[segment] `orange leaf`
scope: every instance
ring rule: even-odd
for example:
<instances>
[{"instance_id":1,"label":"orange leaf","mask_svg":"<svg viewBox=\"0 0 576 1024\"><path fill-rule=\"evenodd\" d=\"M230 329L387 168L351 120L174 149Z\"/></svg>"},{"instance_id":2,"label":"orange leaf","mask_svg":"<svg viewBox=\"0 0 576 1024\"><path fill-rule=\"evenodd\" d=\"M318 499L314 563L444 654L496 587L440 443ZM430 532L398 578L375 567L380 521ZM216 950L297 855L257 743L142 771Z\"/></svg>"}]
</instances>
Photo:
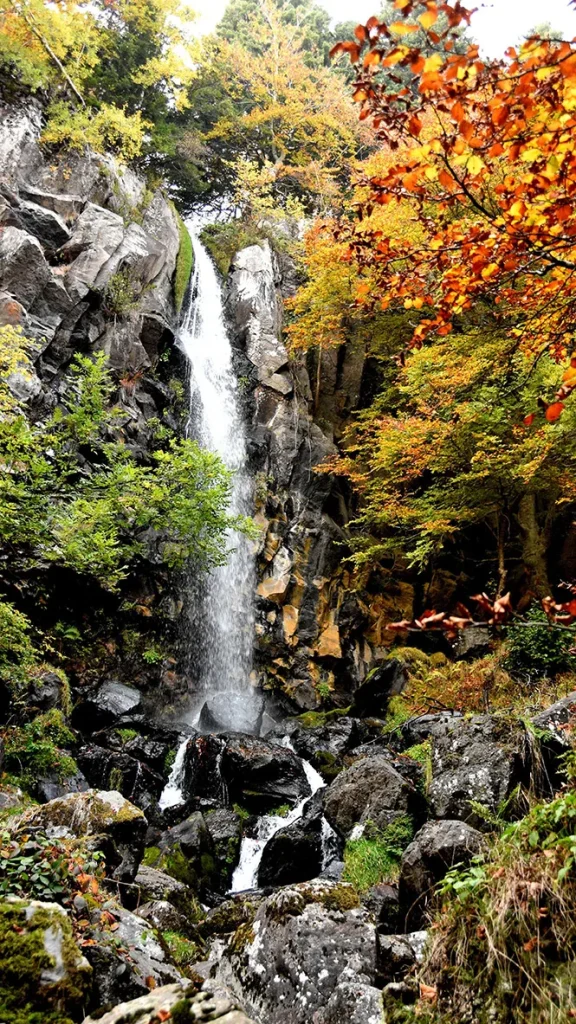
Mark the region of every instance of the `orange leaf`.
<instances>
[{"instance_id":1,"label":"orange leaf","mask_svg":"<svg viewBox=\"0 0 576 1024\"><path fill-rule=\"evenodd\" d=\"M564 404L561 402L555 402L548 406L545 413L545 416L548 422L554 422L558 420L561 416L564 409Z\"/></svg>"},{"instance_id":2,"label":"orange leaf","mask_svg":"<svg viewBox=\"0 0 576 1024\"><path fill-rule=\"evenodd\" d=\"M523 949L528 952L532 952L536 948L538 944L538 938L539 937L535 936L523 944Z\"/></svg>"},{"instance_id":3,"label":"orange leaf","mask_svg":"<svg viewBox=\"0 0 576 1024\"><path fill-rule=\"evenodd\" d=\"M162 1022L168 1020L171 1016L170 1011L160 1009L156 1015L158 1020Z\"/></svg>"},{"instance_id":4,"label":"orange leaf","mask_svg":"<svg viewBox=\"0 0 576 1024\"><path fill-rule=\"evenodd\" d=\"M437 991L436 987L430 986L420 983L420 999L426 1002L435 1003L437 999Z\"/></svg>"},{"instance_id":5,"label":"orange leaf","mask_svg":"<svg viewBox=\"0 0 576 1024\"><path fill-rule=\"evenodd\" d=\"M438 11L435 5L430 8L423 14L418 19L425 30L429 29L435 24L438 19Z\"/></svg>"},{"instance_id":6,"label":"orange leaf","mask_svg":"<svg viewBox=\"0 0 576 1024\"><path fill-rule=\"evenodd\" d=\"M535 413L531 413L524 417L523 422L526 426L531 426L536 418L536 414Z\"/></svg>"},{"instance_id":7,"label":"orange leaf","mask_svg":"<svg viewBox=\"0 0 576 1024\"><path fill-rule=\"evenodd\" d=\"M365 67L378 64L381 59L381 52L376 50L371 50L365 55L363 63Z\"/></svg>"},{"instance_id":8,"label":"orange leaf","mask_svg":"<svg viewBox=\"0 0 576 1024\"><path fill-rule=\"evenodd\" d=\"M145 982L147 986L150 990L154 989L158 986L154 977L150 975L146 977Z\"/></svg>"}]
</instances>

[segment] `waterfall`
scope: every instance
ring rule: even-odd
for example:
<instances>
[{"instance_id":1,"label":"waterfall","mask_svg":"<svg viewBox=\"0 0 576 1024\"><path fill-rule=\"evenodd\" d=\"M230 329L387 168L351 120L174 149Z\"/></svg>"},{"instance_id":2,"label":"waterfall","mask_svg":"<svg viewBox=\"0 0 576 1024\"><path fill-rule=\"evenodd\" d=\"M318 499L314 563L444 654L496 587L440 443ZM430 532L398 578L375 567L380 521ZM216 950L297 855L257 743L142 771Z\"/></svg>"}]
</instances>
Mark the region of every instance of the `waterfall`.
<instances>
[{"instance_id":1,"label":"waterfall","mask_svg":"<svg viewBox=\"0 0 576 1024\"><path fill-rule=\"evenodd\" d=\"M192 229L195 266L189 303L178 339L189 361L190 407L189 436L195 437L202 445L219 454L228 469L233 471L230 512L234 514L250 514L252 510L252 486L248 471L245 431L241 413L239 385L232 366L232 350L225 323L221 290L214 264ZM223 725L231 728L242 725L242 712L252 695L250 680L254 626L255 569L253 543L242 535L230 535L228 539L230 550L226 565L217 568L200 581L194 583L189 642L195 678L201 695L208 696L225 691L227 696L221 703L230 720Z\"/></svg>"},{"instance_id":2,"label":"waterfall","mask_svg":"<svg viewBox=\"0 0 576 1024\"><path fill-rule=\"evenodd\" d=\"M186 750L189 742L188 735L180 744L166 785L163 790L159 799L158 806L161 811L182 804L184 800L183 795L182 788L184 780L184 767Z\"/></svg>"}]
</instances>

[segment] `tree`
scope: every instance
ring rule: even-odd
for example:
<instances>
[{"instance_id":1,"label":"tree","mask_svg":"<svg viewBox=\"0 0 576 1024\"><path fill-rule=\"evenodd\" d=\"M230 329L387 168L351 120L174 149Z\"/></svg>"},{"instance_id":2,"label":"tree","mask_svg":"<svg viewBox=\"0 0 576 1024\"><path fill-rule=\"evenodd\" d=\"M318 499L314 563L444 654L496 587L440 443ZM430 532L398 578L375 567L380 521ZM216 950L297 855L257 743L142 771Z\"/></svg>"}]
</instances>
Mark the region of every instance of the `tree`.
<instances>
[{"instance_id":1,"label":"tree","mask_svg":"<svg viewBox=\"0 0 576 1024\"><path fill-rule=\"evenodd\" d=\"M535 360L545 351L561 362L571 354L576 323L576 228L573 94L576 83L576 45L535 38L508 52L505 61L483 62L475 46L456 54L453 36L471 17L457 0L453 5L427 0L425 12L414 18L418 6L411 0L396 0L397 22L389 25L374 18L356 29L356 40L338 44L335 51L348 53L358 72L353 93L363 119L371 119L381 144L400 155L383 175L367 179L367 197L362 214L379 205L412 200L429 241L425 248L368 232L351 234L350 243L360 263L370 269L375 286L366 301L424 311L413 331L412 345L449 334L459 317L481 299L491 305L498 328ZM543 407L551 423L562 413L564 400L576 384L576 368L569 366L553 400ZM444 51L427 57L411 39L423 30L434 45L441 43ZM401 81L393 92L387 75L382 82L380 69L397 68L411 76L410 88ZM435 32L441 14L448 20L448 30Z\"/></svg>"}]
</instances>

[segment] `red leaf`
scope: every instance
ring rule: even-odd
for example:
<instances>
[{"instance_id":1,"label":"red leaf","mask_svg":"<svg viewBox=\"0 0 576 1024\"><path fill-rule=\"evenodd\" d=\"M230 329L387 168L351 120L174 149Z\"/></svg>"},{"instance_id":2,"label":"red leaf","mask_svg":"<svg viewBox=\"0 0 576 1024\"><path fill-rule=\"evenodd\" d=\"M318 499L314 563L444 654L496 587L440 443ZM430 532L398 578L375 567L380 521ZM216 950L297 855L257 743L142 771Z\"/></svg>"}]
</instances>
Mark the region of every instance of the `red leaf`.
<instances>
[{"instance_id":1,"label":"red leaf","mask_svg":"<svg viewBox=\"0 0 576 1024\"><path fill-rule=\"evenodd\" d=\"M564 404L561 402L555 402L548 406L545 412L545 416L548 422L556 422L561 416L563 412L564 408Z\"/></svg>"}]
</instances>

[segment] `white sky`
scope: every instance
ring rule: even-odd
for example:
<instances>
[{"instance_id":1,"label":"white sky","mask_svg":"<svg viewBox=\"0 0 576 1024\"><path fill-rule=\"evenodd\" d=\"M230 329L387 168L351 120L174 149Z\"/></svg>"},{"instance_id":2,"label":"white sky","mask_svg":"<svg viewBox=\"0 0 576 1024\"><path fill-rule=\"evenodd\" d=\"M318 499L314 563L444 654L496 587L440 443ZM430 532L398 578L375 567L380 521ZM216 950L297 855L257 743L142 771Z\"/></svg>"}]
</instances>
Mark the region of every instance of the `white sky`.
<instances>
[{"instance_id":1,"label":"white sky","mask_svg":"<svg viewBox=\"0 0 576 1024\"><path fill-rule=\"evenodd\" d=\"M522 36L536 25L548 21L556 29L560 30L564 37L571 39L576 36L576 9L568 7L568 0L489 0L483 3L479 0L469 0L463 4L471 9L478 6L478 12L473 16L471 34L480 44L485 55L500 56L508 46L516 43ZM335 22L350 20L365 21L380 8L379 0L317 0L329 13ZM204 32L211 31L222 16L227 0L191 0L191 5L199 14L198 29Z\"/></svg>"}]
</instances>

